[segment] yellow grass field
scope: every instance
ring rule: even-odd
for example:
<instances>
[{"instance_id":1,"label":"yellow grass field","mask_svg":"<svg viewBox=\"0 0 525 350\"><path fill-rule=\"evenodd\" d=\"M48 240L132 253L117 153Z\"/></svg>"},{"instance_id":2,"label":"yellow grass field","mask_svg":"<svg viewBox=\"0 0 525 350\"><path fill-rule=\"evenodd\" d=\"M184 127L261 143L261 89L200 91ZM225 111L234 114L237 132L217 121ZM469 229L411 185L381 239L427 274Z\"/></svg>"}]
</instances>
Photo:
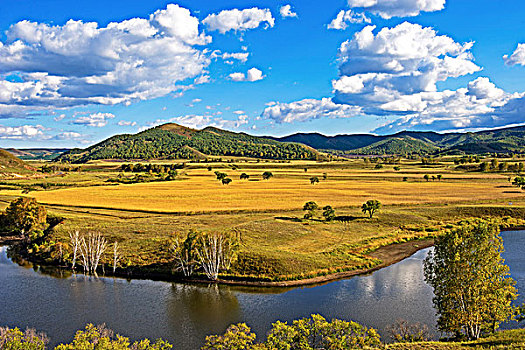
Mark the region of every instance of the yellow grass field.
<instances>
[{"instance_id":1,"label":"yellow grass field","mask_svg":"<svg viewBox=\"0 0 525 350\"><path fill-rule=\"evenodd\" d=\"M204 169L186 170L182 180L169 182L161 182L70 188L45 191L36 191L28 194L42 203L75 206L166 212L199 212L287 210L299 209L308 201L315 201L321 205L331 205L335 207L345 207L359 205L369 199L378 199L384 204L451 203L458 202L513 198L522 195L521 191L508 183L507 177L496 174L486 174L444 173L442 181L424 181L421 169L412 169L398 173L383 171L379 172L348 169L313 169L306 173L301 169L270 169L275 176L269 180L260 179L261 171L241 168L237 170L223 169L233 181L230 185L223 185L216 179L214 174ZM308 179L312 176L319 176L320 184L311 185ZM250 174L250 180L239 180L239 175L243 172ZM21 191L0 191L5 195L18 195ZM437 174L439 170L428 169L423 171L429 174ZM327 181L321 178L324 172L328 173ZM408 176L408 182L401 181L404 176Z\"/></svg>"}]
</instances>

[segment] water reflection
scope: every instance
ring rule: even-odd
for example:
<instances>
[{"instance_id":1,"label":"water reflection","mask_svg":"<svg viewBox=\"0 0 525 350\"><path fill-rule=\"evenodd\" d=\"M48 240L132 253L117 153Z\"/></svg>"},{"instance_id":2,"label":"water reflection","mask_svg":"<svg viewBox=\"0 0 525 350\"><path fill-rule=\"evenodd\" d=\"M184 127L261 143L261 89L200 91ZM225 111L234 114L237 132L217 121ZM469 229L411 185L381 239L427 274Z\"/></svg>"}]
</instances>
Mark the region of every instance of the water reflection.
<instances>
[{"instance_id":1,"label":"water reflection","mask_svg":"<svg viewBox=\"0 0 525 350\"><path fill-rule=\"evenodd\" d=\"M175 349L198 349L202 344L206 335L221 333L232 323L245 322L262 338L276 320L288 321L318 313L328 318L350 319L378 329L386 338L388 327L400 318L427 325L435 334L435 312L432 306L432 289L423 282L422 262L429 250L423 250L401 262L367 276L362 276L318 286L290 289L275 288L271 289L209 285L195 285L139 280L130 281L118 278L95 278L82 275L48 275L46 270L20 262L23 266L17 265L8 259L5 248L0 248L0 325L24 327L30 326L46 332L54 343L70 341L77 329L83 328L86 323L105 323L118 333L131 336L132 340L161 337L173 343ZM518 290L525 290L525 261L520 249L525 243L525 234L503 233L506 249L505 257L511 268L512 276L518 280Z\"/></svg>"}]
</instances>

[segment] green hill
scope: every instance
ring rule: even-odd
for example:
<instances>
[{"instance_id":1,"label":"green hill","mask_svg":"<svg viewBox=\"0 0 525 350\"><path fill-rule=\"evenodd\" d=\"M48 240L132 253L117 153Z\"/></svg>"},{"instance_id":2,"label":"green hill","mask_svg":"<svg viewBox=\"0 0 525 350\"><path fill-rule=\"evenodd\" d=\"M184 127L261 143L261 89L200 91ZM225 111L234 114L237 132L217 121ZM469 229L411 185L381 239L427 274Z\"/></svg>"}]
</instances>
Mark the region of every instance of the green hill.
<instances>
[{"instance_id":1,"label":"green hill","mask_svg":"<svg viewBox=\"0 0 525 350\"><path fill-rule=\"evenodd\" d=\"M6 150L0 148L0 174L8 175L11 174L28 174L32 173L36 170L29 165Z\"/></svg>"},{"instance_id":2,"label":"green hill","mask_svg":"<svg viewBox=\"0 0 525 350\"><path fill-rule=\"evenodd\" d=\"M327 136L316 133L301 133L279 138L272 139L284 142L298 142L319 149L342 151L353 154L376 154L431 153L464 153L471 154L494 153L523 153L525 149L525 126L490 130L477 132L457 133L445 133L404 131L391 135L376 135L362 134Z\"/></svg>"},{"instance_id":3,"label":"green hill","mask_svg":"<svg viewBox=\"0 0 525 350\"><path fill-rule=\"evenodd\" d=\"M285 143L260 137L253 136L243 133L237 133L210 127L200 130L192 129L171 123L166 124L135 134L129 134L117 135L85 149L73 149L56 158L57 161L76 163L84 163L92 160L111 159L199 159L208 156L233 156L250 157L266 159L307 159L314 160L320 157L317 151L307 146L296 143Z\"/></svg>"},{"instance_id":4,"label":"green hill","mask_svg":"<svg viewBox=\"0 0 525 350\"><path fill-rule=\"evenodd\" d=\"M370 145L352 150L351 153L368 155L389 154L402 154L406 153L411 154L430 154L439 150L439 148L430 143L408 137L403 137L399 138L395 137L390 137L374 143Z\"/></svg>"}]
</instances>

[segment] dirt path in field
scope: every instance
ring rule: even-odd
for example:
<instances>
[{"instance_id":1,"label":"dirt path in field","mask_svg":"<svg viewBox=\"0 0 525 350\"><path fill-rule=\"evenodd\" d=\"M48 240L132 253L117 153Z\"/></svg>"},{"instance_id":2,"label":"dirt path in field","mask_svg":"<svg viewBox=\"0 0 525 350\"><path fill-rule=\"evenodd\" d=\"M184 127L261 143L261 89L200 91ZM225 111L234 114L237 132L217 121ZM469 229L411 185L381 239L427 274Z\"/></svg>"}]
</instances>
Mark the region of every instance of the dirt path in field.
<instances>
[{"instance_id":1,"label":"dirt path in field","mask_svg":"<svg viewBox=\"0 0 525 350\"><path fill-rule=\"evenodd\" d=\"M431 247L435 243L433 239L420 240L394 244L382 247L368 255L374 258L380 259L383 263L368 269L360 269L311 278L291 281L271 282L234 281L224 280L217 281L218 283L234 285L270 287L289 287L313 285L317 285L354 276L370 273L398 262L412 255L418 251L425 248Z\"/></svg>"}]
</instances>

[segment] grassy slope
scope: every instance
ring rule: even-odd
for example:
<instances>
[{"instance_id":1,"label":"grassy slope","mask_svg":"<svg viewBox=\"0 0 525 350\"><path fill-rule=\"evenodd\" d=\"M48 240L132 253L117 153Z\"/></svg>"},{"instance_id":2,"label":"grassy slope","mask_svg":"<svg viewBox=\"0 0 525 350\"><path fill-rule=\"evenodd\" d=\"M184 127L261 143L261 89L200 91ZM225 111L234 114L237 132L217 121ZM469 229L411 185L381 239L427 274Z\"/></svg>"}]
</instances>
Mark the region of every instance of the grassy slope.
<instances>
[{"instance_id":1,"label":"grassy slope","mask_svg":"<svg viewBox=\"0 0 525 350\"><path fill-rule=\"evenodd\" d=\"M0 173L7 174L28 174L33 173L35 169L30 166L22 160L18 158L9 152L3 149L0 149Z\"/></svg>"}]
</instances>

